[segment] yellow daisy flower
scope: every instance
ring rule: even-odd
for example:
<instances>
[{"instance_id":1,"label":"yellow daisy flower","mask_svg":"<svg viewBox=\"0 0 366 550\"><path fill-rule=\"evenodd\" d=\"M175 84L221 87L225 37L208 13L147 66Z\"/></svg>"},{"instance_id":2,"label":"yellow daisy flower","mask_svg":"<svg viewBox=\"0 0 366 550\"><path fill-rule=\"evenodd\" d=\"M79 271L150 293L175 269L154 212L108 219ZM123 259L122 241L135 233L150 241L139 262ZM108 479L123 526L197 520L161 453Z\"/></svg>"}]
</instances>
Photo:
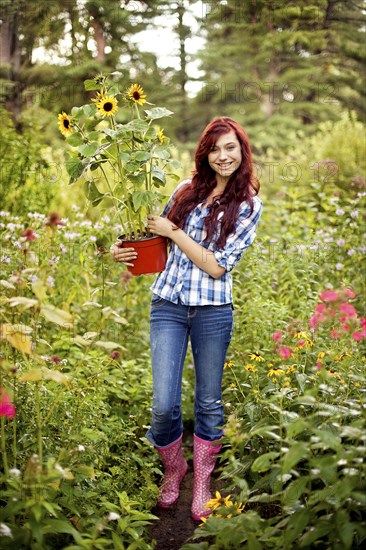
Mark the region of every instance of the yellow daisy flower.
<instances>
[{"instance_id":1,"label":"yellow daisy flower","mask_svg":"<svg viewBox=\"0 0 366 550\"><path fill-rule=\"evenodd\" d=\"M253 353L248 354L248 357L252 360L260 362L264 362L266 360L258 353L255 352Z\"/></svg>"},{"instance_id":2,"label":"yellow daisy flower","mask_svg":"<svg viewBox=\"0 0 366 550\"><path fill-rule=\"evenodd\" d=\"M234 505L232 501L230 499L230 495L226 497L221 496L220 492L216 490L215 497L217 498L210 499L206 504L206 508L211 510L213 511L220 507L221 506L229 507Z\"/></svg>"},{"instance_id":3,"label":"yellow daisy flower","mask_svg":"<svg viewBox=\"0 0 366 550\"><path fill-rule=\"evenodd\" d=\"M97 98L93 100L96 104L97 108L102 115L103 116L111 116L115 114L118 110L118 105L117 107L118 102L116 98L112 96L106 96L102 94L98 93Z\"/></svg>"},{"instance_id":4,"label":"yellow daisy flower","mask_svg":"<svg viewBox=\"0 0 366 550\"><path fill-rule=\"evenodd\" d=\"M72 125L70 117L64 112L58 114L58 123L59 129L62 134L67 137L72 134L73 128L72 130Z\"/></svg>"},{"instance_id":5,"label":"yellow daisy flower","mask_svg":"<svg viewBox=\"0 0 366 550\"><path fill-rule=\"evenodd\" d=\"M146 101L146 96L142 87L136 83L132 85L131 85L127 92L127 98L140 105L142 105L147 102Z\"/></svg>"},{"instance_id":6,"label":"yellow daisy flower","mask_svg":"<svg viewBox=\"0 0 366 550\"><path fill-rule=\"evenodd\" d=\"M229 361L224 363L224 369L231 368L233 368L234 364L230 359Z\"/></svg>"}]
</instances>

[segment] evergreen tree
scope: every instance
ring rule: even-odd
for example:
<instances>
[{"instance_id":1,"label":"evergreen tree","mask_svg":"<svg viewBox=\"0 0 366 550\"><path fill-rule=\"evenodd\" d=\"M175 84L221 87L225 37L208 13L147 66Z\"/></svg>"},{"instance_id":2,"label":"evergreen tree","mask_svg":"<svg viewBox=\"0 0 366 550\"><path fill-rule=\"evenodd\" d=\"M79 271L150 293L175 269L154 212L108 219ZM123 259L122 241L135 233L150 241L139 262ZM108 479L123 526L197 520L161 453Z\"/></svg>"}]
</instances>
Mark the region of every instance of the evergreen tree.
<instances>
[{"instance_id":1,"label":"evergreen tree","mask_svg":"<svg viewBox=\"0 0 366 550\"><path fill-rule=\"evenodd\" d=\"M207 37L207 46L201 54L202 67L205 71L204 85L197 99L197 111L205 104L204 122L219 114L226 114L237 119L249 128L254 142L258 148L277 147L291 144L300 129L311 128L322 120L336 119L343 108L356 109L361 117L366 113L363 101L362 76L364 58L365 20L363 1L345 2L338 0L294 0L290 2L286 0L252 0L244 2L228 0L203 3L206 10L202 18L202 25Z\"/></svg>"}]
</instances>

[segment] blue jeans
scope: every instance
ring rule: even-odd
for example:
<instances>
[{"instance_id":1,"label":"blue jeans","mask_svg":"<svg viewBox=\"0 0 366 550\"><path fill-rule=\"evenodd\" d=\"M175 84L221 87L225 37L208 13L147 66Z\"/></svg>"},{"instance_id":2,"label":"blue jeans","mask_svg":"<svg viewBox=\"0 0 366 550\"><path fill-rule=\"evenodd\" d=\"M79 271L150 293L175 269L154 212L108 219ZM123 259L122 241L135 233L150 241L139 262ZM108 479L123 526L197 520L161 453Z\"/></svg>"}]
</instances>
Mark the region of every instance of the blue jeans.
<instances>
[{"instance_id":1,"label":"blue jeans","mask_svg":"<svg viewBox=\"0 0 366 550\"><path fill-rule=\"evenodd\" d=\"M152 424L145 437L156 447L164 447L177 440L183 432L183 424L181 410L182 377L188 342L190 336L195 368L195 398L194 402L195 424L195 434L202 439L212 441L219 439L222 435L222 428L224 421L224 413L221 395L222 377L227 350L231 339L233 325L232 304L217 306L188 306L181 304L175 304L154 295L151 305L150 332L153 385Z\"/></svg>"}]
</instances>

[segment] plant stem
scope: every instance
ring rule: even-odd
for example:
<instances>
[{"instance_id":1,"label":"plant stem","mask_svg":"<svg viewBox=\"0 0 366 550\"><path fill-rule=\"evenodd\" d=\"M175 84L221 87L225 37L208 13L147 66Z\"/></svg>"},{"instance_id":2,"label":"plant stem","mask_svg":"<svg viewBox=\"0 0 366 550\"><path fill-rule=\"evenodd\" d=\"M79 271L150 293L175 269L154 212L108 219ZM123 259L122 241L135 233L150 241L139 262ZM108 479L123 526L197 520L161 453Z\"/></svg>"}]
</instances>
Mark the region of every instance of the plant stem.
<instances>
[{"instance_id":1,"label":"plant stem","mask_svg":"<svg viewBox=\"0 0 366 550\"><path fill-rule=\"evenodd\" d=\"M9 469L8 464L6 447L5 430L5 417L1 415L0 419L1 425L1 448L2 458L5 476L9 476Z\"/></svg>"},{"instance_id":2,"label":"plant stem","mask_svg":"<svg viewBox=\"0 0 366 550\"><path fill-rule=\"evenodd\" d=\"M245 403L246 397L241 388L238 379L234 370L233 367L230 367L230 369L234 377L236 384L237 388L238 388L243 398L243 399Z\"/></svg>"},{"instance_id":3,"label":"plant stem","mask_svg":"<svg viewBox=\"0 0 366 550\"><path fill-rule=\"evenodd\" d=\"M35 403L36 413L37 435L37 442L39 462L42 467L43 458L42 439L42 424L41 420L40 399L39 382L35 382Z\"/></svg>"}]
</instances>

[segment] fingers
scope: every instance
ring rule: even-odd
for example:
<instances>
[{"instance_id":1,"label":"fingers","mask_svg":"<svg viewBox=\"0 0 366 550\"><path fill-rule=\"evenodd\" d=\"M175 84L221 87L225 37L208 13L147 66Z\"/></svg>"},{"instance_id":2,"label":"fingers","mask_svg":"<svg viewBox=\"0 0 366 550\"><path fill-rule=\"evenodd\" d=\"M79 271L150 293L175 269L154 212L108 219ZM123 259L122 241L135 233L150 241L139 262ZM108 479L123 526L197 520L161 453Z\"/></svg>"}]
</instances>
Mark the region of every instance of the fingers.
<instances>
[{"instance_id":1,"label":"fingers","mask_svg":"<svg viewBox=\"0 0 366 550\"><path fill-rule=\"evenodd\" d=\"M122 244L119 242L114 244L110 248L110 252L113 258L116 262L123 263L127 266L132 267L135 265L132 262L137 259L137 251L133 248L121 248Z\"/></svg>"}]
</instances>

